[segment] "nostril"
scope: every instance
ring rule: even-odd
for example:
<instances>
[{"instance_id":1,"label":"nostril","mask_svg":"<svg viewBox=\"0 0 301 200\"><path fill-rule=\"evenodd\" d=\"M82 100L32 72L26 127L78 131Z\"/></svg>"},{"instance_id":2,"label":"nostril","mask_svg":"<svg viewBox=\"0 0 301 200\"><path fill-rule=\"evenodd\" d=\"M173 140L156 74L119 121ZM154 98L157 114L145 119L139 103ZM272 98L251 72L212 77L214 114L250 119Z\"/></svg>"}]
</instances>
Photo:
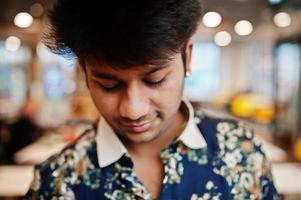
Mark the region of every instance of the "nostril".
<instances>
[{"instance_id":1,"label":"nostril","mask_svg":"<svg viewBox=\"0 0 301 200\"><path fill-rule=\"evenodd\" d=\"M130 101L123 101L120 105L120 116L124 118L128 119L132 121L137 121L144 116L147 115L149 107L147 104L141 101L134 101L136 102Z\"/></svg>"}]
</instances>

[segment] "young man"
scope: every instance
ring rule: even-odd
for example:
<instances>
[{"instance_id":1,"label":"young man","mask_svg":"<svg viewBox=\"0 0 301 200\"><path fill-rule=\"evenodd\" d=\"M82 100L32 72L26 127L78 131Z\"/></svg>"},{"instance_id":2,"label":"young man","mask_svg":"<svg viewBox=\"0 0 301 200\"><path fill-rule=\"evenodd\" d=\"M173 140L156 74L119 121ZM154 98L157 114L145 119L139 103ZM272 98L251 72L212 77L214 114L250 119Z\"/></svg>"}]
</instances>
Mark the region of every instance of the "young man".
<instances>
[{"instance_id":1,"label":"young man","mask_svg":"<svg viewBox=\"0 0 301 200\"><path fill-rule=\"evenodd\" d=\"M200 0L147 0L143 1L133 0L95 1L73 0L59 0L50 14L51 30L48 45L54 52L76 55L85 74L87 85L93 100L101 115L97 128L88 130L73 144L59 154L54 156L36 168L35 178L27 198L42 199L130 199L174 199L178 200L215 199L272 199L278 197L272 182L268 163L259 145L254 143L251 131L239 123L209 118L201 114L195 115L192 106L183 96L184 76L190 73L190 61L192 46L190 39L197 27L201 14Z\"/></svg>"}]
</instances>

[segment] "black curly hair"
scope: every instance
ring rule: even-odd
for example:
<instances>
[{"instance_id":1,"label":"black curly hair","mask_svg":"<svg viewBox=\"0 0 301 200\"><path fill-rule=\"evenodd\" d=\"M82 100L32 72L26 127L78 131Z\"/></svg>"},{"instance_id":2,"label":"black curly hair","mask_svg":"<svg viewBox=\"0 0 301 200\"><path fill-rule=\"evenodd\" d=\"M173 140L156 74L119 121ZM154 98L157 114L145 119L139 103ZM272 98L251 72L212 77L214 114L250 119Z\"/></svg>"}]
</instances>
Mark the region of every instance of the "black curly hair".
<instances>
[{"instance_id":1,"label":"black curly hair","mask_svg":"<svg viewBox=\"0 0 301 200\"><path fill-rule=\"evenodd\" d=\"M70 56L76 56L80 59L87 59L91 58L110 66L133 66L155 64L160 61L168 59L176 53L181 51L196 30L201 14L201 4L200 0L101 0L97 1L75 0L58 0L49 12L50 26L49 32L44 36L44 42L54 53Z\"/></svg>"}]
</instances>

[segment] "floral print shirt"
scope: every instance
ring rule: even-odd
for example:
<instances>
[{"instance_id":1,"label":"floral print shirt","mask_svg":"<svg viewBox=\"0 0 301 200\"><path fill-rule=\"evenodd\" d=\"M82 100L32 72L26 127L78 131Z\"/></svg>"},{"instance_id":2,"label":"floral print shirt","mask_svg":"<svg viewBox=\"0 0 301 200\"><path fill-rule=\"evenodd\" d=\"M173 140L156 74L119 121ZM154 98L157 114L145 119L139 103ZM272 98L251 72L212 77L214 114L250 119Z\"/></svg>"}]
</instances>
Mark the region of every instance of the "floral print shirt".
<instances>
[{"instance_id":1,"label":"floral print shirt","mask_svg":"<svg viewBox=\"0 0 301 200\"><path fill-rule=\"evenodd\" d=\"M168 200L221 200L225 199L244 200L263 199L270 200L279 199L273 183L269 164L261 147L255 139L251 130L241 123L228 120L214 119L199 113L191 119L198 129L199 137L195 136L189 141L189 137L182 137L163 150L160 155L164 165L164 177L159 199ZM36 167L34 180L26 197L28 199L71 200L75 199L98 200L154 200L153 196L140 181L133 170L133 163L125 148L120 143L119 149L120 155L115 154L115 159L111 160L112 154L102 162L98 146L96 131L92 128L86 131L75 143L67 147L59 154L53 156L43 163ZM202 144L197 146L195 140Z\"/></svg>"}]
</instances>

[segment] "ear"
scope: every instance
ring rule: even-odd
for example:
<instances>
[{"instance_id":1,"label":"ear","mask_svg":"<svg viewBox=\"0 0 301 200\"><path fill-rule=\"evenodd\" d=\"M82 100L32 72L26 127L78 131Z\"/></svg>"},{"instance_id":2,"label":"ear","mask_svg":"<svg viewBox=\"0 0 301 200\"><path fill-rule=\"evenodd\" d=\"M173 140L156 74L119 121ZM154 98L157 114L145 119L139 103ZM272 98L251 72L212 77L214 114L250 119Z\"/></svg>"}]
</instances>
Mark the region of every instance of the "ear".
<instances>
[{"instance_id":1,"label":"ear","mask_svg":"<svg viewBox=\"0 0 301 200\"><path fill-rule=\"evenodd\" d=\"M185 52L186 56L186 61L185 59L186 65L186 76L190 74L191 74L191 58L192 54L193 44L191 40L189 40L186 46Z\"/></svg>"},{"instance_id":2,"label":"ear","mask_svg":"<svg viewBox=\"0 0 301 200\"><path fill-rule=\"evenodd\" d=\"M84 60L79 58L78 61L80 68L82 73L84 73L86 85L89 90L88 78L87 77L87 73L86 64Z\"/></svg>"}]
</instances>

